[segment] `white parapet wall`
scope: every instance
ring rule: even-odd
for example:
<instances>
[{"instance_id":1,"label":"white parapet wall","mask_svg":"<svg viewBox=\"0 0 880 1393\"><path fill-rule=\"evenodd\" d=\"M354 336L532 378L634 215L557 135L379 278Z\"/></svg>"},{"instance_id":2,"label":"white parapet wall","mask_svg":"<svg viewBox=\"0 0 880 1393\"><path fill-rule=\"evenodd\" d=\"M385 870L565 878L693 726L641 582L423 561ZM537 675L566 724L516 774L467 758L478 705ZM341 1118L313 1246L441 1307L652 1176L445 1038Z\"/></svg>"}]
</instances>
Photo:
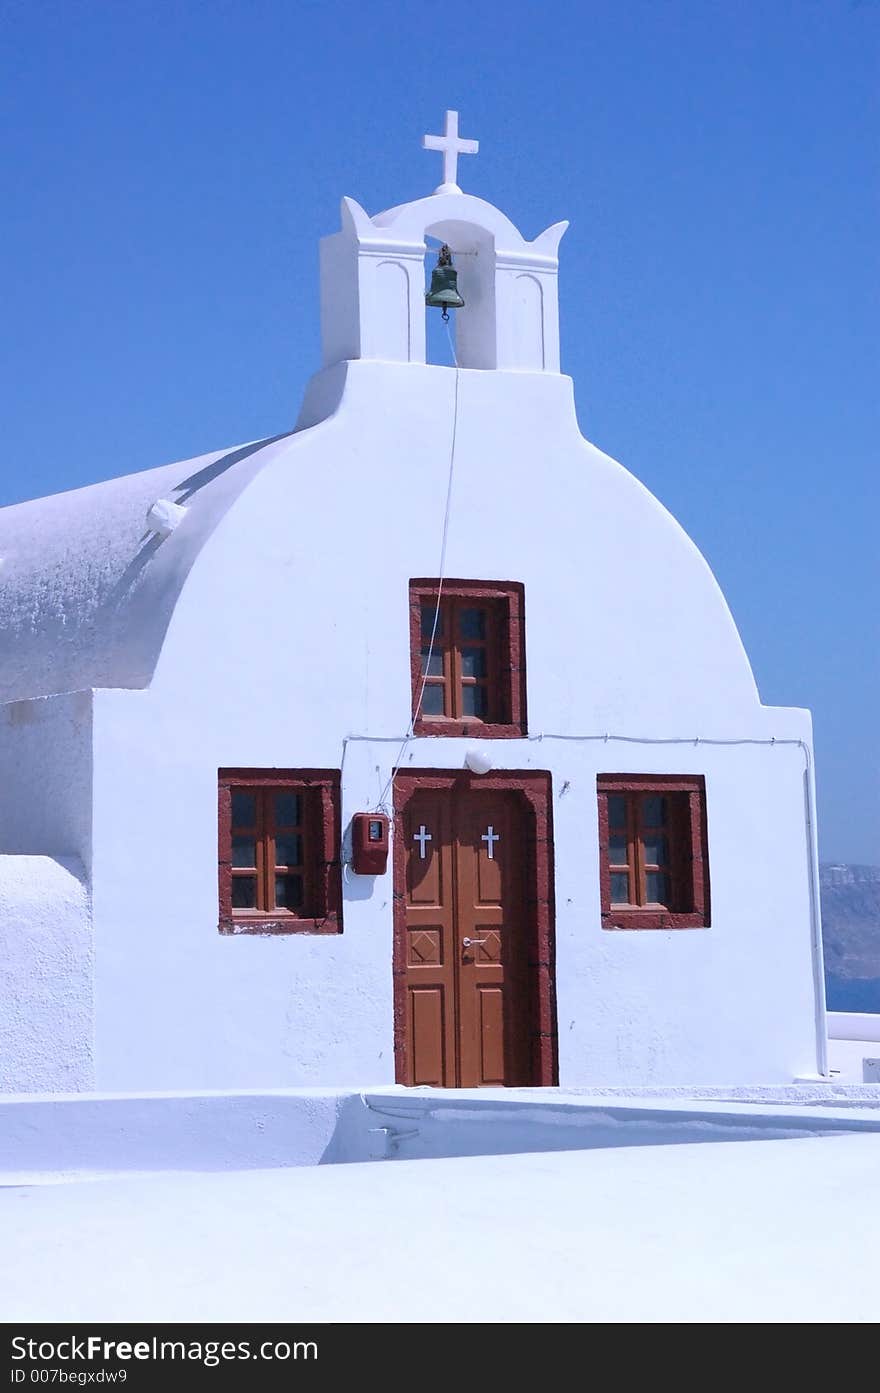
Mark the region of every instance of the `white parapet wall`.
<instances>
[{"instance_id":1,"label":"white parapet wall","mask_svg":"<svg viewBox=\"0 0 880 1393\"><path fill-rule=\"evenodd\" d=\"M8 1095L0 1098L0 1175L40 1177L143 1171L197 1170L239 1170L314 1165L337 1156L333 1143L342 1107L354 1096L352 1090L305 1090L216 1093Z\"/></svg>"},{"instance_id":2,"label":"white parapet wall","mask_svg":"<svg viewBox=\"0 0 880 1393\"><path fill-rule=\"evenodd\" d=\"M636 1096L608 1093L601 1097L554 1089L411 1090L393 1086L370 1089L304 1089L225 1093L86 1094L0 1097L0 1178L3 1184L27 1184L122 1172L200 1171L270 1169L341 1163L727 1141L777 1140L854 1132L880 1132L880 1092L863 1088L833 1090L811 1086L753 1090L751 1097Z\"/></svg>"},{"instance_id":3,"label":"white parapet wall","mask_svg":"<svg viewBox=\"0 0 880 1393\"><path fill-rule=\"evenodd\" d=\"M858 1013L828 1012L827 1017L827 1026L829 1041L829 1067L832 1077L848 1083L871 1083L880 1084L880 1013Z\"/></svg>"},{"instance_id":4,"label":"white parapet wall","mask_svg":"<svg viewBox=\"0 0 880 1393\"><path fill-rule=\"evenodd\" d=\"M826 1014L829 1040L841 1040L875 1042L880 1043L880 1013L855 1013L830 1011Z\"/></svg>"}]
</instances>

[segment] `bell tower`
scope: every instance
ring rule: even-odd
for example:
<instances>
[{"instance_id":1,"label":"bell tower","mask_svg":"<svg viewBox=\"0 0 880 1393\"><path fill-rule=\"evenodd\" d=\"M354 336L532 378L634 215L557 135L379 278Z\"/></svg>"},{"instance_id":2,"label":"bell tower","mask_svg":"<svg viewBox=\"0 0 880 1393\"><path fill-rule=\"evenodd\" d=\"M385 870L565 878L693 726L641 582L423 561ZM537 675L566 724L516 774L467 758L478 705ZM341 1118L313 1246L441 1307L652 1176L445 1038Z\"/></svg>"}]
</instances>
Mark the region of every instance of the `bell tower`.
<instances>
[{"instance_id":1,"label":"bell tower","mask_svg":"<svg viewBox=\"0 0 880 1393\"><path fill-rule=\"evenodd\" d=\"M324 367L352 358L425 364L425 270L426 236L449 246L464 307L455 310L457 355L461 368L554 374L560 371L557 276L559 243L568 223L555 223L529 243L501 211L480 198L462 192L457 183L459 154L477 154L478 142L458 137L458 113L449 111L443 136L424 136L423 147L443 154L443 180L433 194L370 217L355 200L343 198L341 231L321 240L321 312Z\"/></svg>"}]
</instances>

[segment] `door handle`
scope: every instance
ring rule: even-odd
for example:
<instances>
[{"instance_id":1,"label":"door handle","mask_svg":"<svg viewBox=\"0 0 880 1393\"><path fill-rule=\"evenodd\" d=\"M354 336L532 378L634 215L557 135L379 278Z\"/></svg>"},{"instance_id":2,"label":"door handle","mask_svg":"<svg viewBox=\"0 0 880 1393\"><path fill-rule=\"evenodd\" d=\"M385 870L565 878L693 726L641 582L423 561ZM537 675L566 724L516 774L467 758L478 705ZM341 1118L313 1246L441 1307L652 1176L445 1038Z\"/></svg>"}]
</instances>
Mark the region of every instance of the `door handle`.
<instances>
[{"instance_id":1,"label":"door handle","mask_svg":"<svg viewBox=\"0 0 880 1393\"><path fill-rule=\"evenodd\" d=\"M468 948L472 946L485 944L487 940L483 939L473 939L469 937L464 937L462 940L462 948Z\"/></svg>"}]
</instances>

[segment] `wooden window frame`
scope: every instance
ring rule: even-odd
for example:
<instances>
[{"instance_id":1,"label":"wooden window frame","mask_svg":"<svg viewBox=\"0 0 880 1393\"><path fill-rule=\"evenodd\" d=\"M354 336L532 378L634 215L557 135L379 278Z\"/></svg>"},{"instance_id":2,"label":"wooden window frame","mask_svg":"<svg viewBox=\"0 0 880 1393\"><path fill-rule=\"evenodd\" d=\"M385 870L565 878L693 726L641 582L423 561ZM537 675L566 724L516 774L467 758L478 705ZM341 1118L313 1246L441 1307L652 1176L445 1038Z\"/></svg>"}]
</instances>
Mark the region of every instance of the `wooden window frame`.
<instances>
[{"instance_id":1,"label":"wooden window frame","mask_svg":"<svg viewBox=\"0 0 880 1393\"><path fill-rule=\"evenodd\" d=\"M502 623L485 639L463 644L453 641L450 622L447 618L448 635L434 649L443 653L443 682L447 684L454 712L458 711L461 686L474 684L461 673L460 648L486 645L490 714L497 715L499 706L502 719L483 720L472 715L448 714L433 716L417 714L413 732L419 736L499 738L522 738L527 734L526 713L524 605L524 587L519 583L443 579L440 608L448 615L458 607L495 608L502 614ZM410 612L412 707L414 713L422 685L421 658L421 613L423 605L436 604L439 582L435 579L415 579L410 582L409 598Z\"/></svg>"},{"instance_id":2,"label":"wooden window frame","mask_svg":"<svg viewBox=\"0 0 880 1393\"><path fill-rule=\"evenodd\" d=\"M609 930L709 928L711 920L705 776L600 774L597 779L600 867L601 915L602 927ZM683 897L692 907L680 912L653 905L621 906L612 904L608 794L628 794L627 836L629 845L629 872L638 878L640 898L644 898L646 866L639 851L632 843L642 829L635 827L632 795L657 795L678 794L676 819L666 830L670 840L670 872L679 890L679 902Z\"/></svg>"},{"instance_id":3,"label":"wooden window frame","mask_svg":"<svg viewBox=\"0 0 880 1393\"><path fill-rule=\"evenodd\" d=\"M219 929L222 934L245 934L342 933L341 832L341 775L337 770L290 770L237 768L218 771ZM236 872L232 865L232 792L237 789L253 790L259 794L288 791L298 793L303 798L302 813L304 903L307 913L286 909L234 909L232 905L232 883ZM261 823L256 828L258 842L257 863L258 901L265 892L266 876L275 874L277 867L264 864L268 835Z\"/></svg>"}]
</instances>

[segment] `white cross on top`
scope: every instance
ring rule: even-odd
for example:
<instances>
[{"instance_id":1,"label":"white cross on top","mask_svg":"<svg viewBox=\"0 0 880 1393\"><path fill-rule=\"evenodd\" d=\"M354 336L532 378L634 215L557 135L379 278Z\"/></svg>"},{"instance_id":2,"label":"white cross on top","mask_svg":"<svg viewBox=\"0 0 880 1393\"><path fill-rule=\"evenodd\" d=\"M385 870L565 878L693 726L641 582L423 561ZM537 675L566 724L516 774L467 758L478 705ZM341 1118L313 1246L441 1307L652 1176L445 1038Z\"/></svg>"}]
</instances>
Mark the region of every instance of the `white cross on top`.
<instances>
[{"instance_id":1,"label":"white cross on top","mask_svg":"<svg viewBox=\"0 0 880 1393\"><path fill-rule=\"evenodd\" d=\"M426 855L426 843L432 840L432 835L426 829L425 825L421 824L418 832L413 834L413 840L419 841L420 853L420 859L425 859Z\"/></svg>"},{"instance_id":2,"label":"white cross on top","mask_svg":"<svg viewBox=\"0 0 880 1393\"><path fill-rule=\"evenodd\" d=\"M423 135L423 148L443 152L443 182L434 193L461 193L457 183L457 166L459 154L477 154L479 147L478 141L459 138L458 126L459 116L457 111L446 110L444 135Z\"/></svg>"},{"instance_id":3,"label":"white cross on top","mask_svg":"<svg viewBox=\"0 0 880 1393\"><path fill-rule=\"evenodd\" d=\"M500 838L500 834L495 833L493 826L490 823L486 833L482 835L481 840L487 843L488 859L494 859L494 845Z\"/></svg>"}]
</instances>

